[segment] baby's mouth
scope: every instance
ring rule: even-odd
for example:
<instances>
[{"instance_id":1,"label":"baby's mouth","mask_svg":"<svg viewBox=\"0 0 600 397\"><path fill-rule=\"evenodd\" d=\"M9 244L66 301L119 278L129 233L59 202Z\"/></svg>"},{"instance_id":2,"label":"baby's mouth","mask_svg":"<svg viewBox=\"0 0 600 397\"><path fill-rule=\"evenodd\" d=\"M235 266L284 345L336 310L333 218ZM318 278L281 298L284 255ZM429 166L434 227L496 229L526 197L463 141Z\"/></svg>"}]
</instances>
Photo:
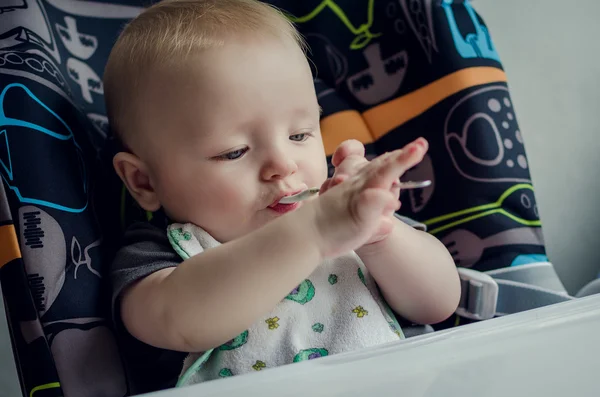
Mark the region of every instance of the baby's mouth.
<instances>
[{"instance_id":1,"label":"baby's mouth","mask_svg":"<svg viewBox=\"0 0 600 397\"><path fill-rule=\"evenodd\" d=\"M277 206L283 206L285 205L290 206L290 204L279 204L279 202L282 198L286 197L291 196L298 193L302 191L303 190L297 190L295 191L287 192L280 195L267 207L273 209Z\"/></svg>"},{"instance_id":2,"label":"baby's mouth","mask_svg":"<svg viewBox=\"0 0 600 397\"><path fill-rule=\"evenodd\" d=\"M302 203L298 202L290 204L288 204L277 203L274 205L267 207L271 210L280 214L284 214L292 211L298 208Z\"/></svg>"}]
</instances>

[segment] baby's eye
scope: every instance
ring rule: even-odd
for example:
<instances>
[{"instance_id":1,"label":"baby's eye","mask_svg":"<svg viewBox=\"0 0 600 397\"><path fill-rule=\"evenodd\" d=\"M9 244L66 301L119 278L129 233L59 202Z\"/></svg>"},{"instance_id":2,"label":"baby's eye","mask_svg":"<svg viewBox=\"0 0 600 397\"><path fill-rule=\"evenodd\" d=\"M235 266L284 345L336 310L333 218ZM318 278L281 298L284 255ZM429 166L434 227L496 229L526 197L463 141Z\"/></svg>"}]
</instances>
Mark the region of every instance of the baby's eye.
<instances>
[{"instance_id":1,"label":"baby's eye","mask_svg":"<svg viewBox=\"0 0 600 397\"><path fill-rule=\"evenodd\" d=\"M220 160L226 161L239 159L240 158L248 151L248 148L241 148L243 149L239 149L220 155L215 157L215 159Z\"/></svg>"},{"instance_id":2,"label":"baby's eye","mask_svg":"<svg viewBox=\"0 0 600 397\"><path fill-rule=\"evenodd\" d=\"M302 142L306 140L311 135L308 133L299 133L290 136L290 140L298 142Z\"/></svg>"}]
</instances>

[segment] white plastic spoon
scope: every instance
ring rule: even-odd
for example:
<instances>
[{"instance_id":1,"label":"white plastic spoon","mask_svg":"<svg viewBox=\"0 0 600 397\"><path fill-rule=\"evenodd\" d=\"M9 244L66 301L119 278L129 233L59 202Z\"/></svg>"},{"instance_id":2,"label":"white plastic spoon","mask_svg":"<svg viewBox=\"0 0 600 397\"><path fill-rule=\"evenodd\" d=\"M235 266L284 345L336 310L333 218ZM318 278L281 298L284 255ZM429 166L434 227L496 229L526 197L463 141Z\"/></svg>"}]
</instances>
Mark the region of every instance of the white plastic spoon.
<instances>
[{"instance_id":1,"label":"white plastic spoon","mask_svg":"<svg viewBox=\"0 0 600 397\"><path fill-rule=\"evenodd\" d=\"M305 190L294 195L285 197L280 200L279 203L284 204L290 204L302 201L319 193L320 188L314 187ZM400 189L412 189L423 188L431 185L431 180L425 180L423 181L414 181L400 182L399 185Z\"/></svg>"}]
</instances>

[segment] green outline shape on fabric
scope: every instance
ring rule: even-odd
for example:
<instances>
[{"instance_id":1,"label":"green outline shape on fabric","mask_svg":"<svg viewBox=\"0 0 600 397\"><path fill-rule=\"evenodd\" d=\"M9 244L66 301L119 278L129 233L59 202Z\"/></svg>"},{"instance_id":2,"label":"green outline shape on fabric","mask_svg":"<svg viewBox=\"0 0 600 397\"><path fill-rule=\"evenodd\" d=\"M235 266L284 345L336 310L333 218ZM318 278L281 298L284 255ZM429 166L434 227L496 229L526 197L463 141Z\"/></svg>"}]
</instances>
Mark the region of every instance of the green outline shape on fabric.
<instances>
[{"instance_id":1,"label":"green outline shape on fabric","mask_svg":"<svg viewBox=\"0 0 600 397\"><path fill-rule=\"evenodd\" d=\"M401 335L401 339L406 339L406 337L394 313L391 308L384 299L381 299L383 306L387 313L387 314L391 320L391 324L395 327L396 331Z\"/></svg>"},{"instance_id":2,"label":"green outline shape on fabric","mask_svg":"<svg viewBox=\"0 0 600 397\"><path fill-rule=\"evenodd\" d=\"M429 231L430 234L435 234L443 231L458 225L466 223L476 219L499 213L511 219L516 222L529 227L541 226L541 220L527 220L510 213L501 207L506 198L516 191L521 190L529 190L534 191L533 185L529 184L523 183L514 185L507 189L495 202L465 209L433 218L422 222L428 227L434 224L460 217L460 216L479 212L480 213L463 218L457 220Z\"/></svg>"},{"instance_id":3,"label":"green outline shape on fabric","mask_svg":"<svg viewBox=\"0 0 600 397\"><path fill-rule=\"evenodd\" d=\"M292 301L302 305L311 302L315 295L315 289L313 283L308 279L303 280L296 288L298 289L298 293L292 295L291 293L287 295L284 299Z\"/></svg>"},{"instance_id":4,"label":"green outline shape on fabric","mask_svg":"<svg viewBox=\"0 0 600 397\"><path fill-rule=\"evenodd\" d=\"M33 388L30 392L29 396L32 397L33 397L35 392L43 390L56 388L60 388L61 386L59 382L51 382L53 383L49 383L37 386Z\"/></svg>"},{"instance_id":5,"label":"green outline shape on fabric","mask_svg":"<svg viewBox=\"0 0 600 397\"><path fill-rule=\"evenodd\" d=\"M364 274L361 268L359 267L357 271L357 274L360 280L365 287L367 287L367 286Z\"/></svg>"},{"instance_id":6,"label":"green outline shape on fabric","mask_svg":"<svg viewBox=\"0 0 600 397\"><path fill-rule=\"evenodd\" d=\"M184 373L178 380L175 386L177 388L185 386L184 383L188 381L191 376L199 370L201 366L205 364L208 360L214 349L210 349L203 353L202 356L197 359Z\"/></svg>"},{"instance_id":7,"label":"green outline shape on fabric","mask_svg":"<svg viewBox=\"0 0 600 397\"><path fill-rule=\"evenodd\" d=\"M168 239L172 246L175 251L185 260L185 259L189 259L191 256L180 246L178 241L171 234L173 229L169 226L167 234Z\"/></svg>"},{"instance_id":8,"label":"green outline shape on fabric","mask_svg":"<svg viewBox=\"0 0 600 397\"><path fill-rule=\"evenodd\" d=\"M295 363L305 361L309 361L310 359L308 358L311 354L318 353L320 358L329 356L329 352L327 349L323 348L308 348L310 349L305 349L301 350L295 355L293 359L293 363Z\"/></svg>"},{"instance_id":9,"label":"green outline shape on fabric","mask_svg":"<svg viewBox=\"0 0 600 397\"><path fill-rule=\"evenodd\" d=\"M222 368L219 372L218 374L220 378L223 378L235 376L229 368Z\"/></svg>"},{"instance_id":10,"label":"green outline shape on fabric","mask_svg":"<svg viewBox=\"0 0 600 397\"><path fill-rule=\"evenodd\" d=\"M201 367L207 362L211 355L214 350L218 350L222 351L233 350L238 348L242 346L247 342L248 334L248 330L246 330L232 340L234 341L241 338L242 342L235 346L231 346L224 344L215 349L208 350L201 355L184 373L178 380L175 386L176 388L184 386L192 375L200 370ZM222 369L219 373L220 378L225 377L233 376L235 375L222 376L221 373Z\"/></svg>"},{"instance_id":11,"label":"green outline shape on fabric","mask_svg":"<svg viewBox=\"0 0 600 397\"><path fill-rule=\"evenodd\" d=\"M305 16L298 17L294 16L288 13L285 13L288 18L294 23L305 23L310 21L317 17L325 8L329 8L355 37L350 45L350 49L355 50L361 49L365 47L370 43L372 39L382 36L382 33L372 33L370 30L374 22L374 0L368 0L367 11L367 23L363 23L359 27L355 27L349 19L341 7L333 0L324 0Z\"/></svg>"}]
</instances>

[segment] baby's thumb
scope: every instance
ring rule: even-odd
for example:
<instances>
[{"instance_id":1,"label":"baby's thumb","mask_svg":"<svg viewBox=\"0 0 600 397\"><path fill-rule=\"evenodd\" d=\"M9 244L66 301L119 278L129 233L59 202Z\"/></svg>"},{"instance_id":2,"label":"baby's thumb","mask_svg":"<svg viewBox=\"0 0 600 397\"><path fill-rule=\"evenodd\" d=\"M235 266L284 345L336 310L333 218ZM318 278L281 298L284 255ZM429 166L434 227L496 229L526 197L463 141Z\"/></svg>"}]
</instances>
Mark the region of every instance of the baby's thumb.
<instances>
[{"instance_id":1,"label":"baby's thumb","mask_svg":"<svg viewBox=\"0 0 600 397\"><path fill-rule=\"evenodd\" d=\"M348 178L344 175L335 175L331 178L329 178L321 185L319 193L323 194L330 189L346 180Z\"/></svg>"},{"instance_id":2,"label":"baby's thumb","mask_svg":"<svg viewBox=\"0 0 600 397\"><path fill-rule=\"evenodd\" d=\"M321 186L319 192L319 194L323 194L329 189L331 182L331 178L329 178L325 180Z\"/></svg>"}]
</instances>

